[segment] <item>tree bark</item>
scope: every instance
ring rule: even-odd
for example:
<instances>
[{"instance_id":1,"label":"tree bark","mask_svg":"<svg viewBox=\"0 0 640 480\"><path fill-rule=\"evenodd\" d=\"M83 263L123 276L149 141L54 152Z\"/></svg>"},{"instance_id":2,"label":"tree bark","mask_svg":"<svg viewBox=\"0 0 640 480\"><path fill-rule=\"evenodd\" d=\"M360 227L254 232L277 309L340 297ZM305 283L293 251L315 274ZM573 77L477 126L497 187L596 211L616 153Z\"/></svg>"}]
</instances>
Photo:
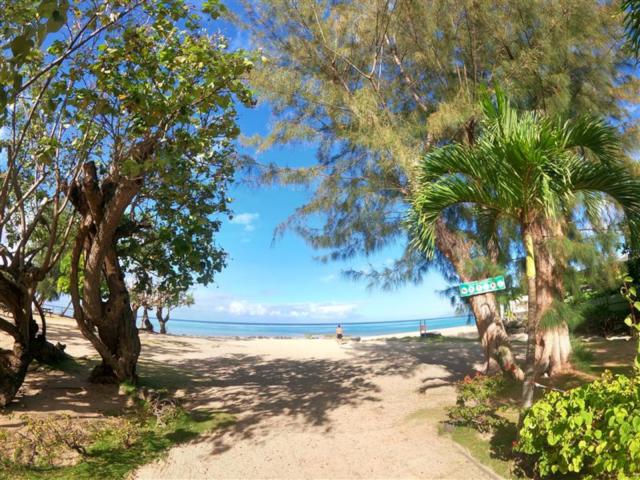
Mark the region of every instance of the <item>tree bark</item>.
<instances>
[{"instance_id":1,"label":"tree bark","mask_svg":"<svg viewBox=\"0 0 640 480\"><path fill-rule=\"evenodd\" d=\"M124 212L141 186L133 181L120 178L116 181L108 177L99 184L95 164L90 162L84 165L82 181L74 184L71 200L82 218L82 224L74 245L71 264L71 295L74 306L74 316L84 336L89 339L102 358L102 363L95 368L90 378L93 382L112 383L137 380L136 367L141 347L129 295L116 252L116 230ZM81 297L78 282L81 260L84 260L84 283ZM105 285L109 294L104 301L102 289Z\"/></svg>"},{"instance_id":2,"label":"tree bark","mask_svg":"<svg viewBox=\"0 0 640 480\"><path fill-rule=\"evenodd\" d=\"M165 309L161 306L156 308L156 316L160 325L160 333L163 334L167 334L167 332L166 325L169 320L170 312L168 309L166 315L163 315L163 310Z\"/></svg>"},{"instance_id":3,"label":"tree bark","mask_svg":"<svg viewBox=\"0 0 640 480\"><path fill-rule=\"evenodd\" d=\"M0 350L0 408L4 408L7 405L14 399L26 376L27 370L32 358L25 346L18 342L14 342L13 350Z\"/></svg>"},{"instance_id":4,"label":"tree bark","mask_svg":"<svg viewBox=\"0 0 640 480\"><path fill-rule=\"evenodd\" d=\"M9 272L3 270L0 275L0 303L12 317L13 322L2 318L0 324L1 329L13 338L13 345L12 350L0 350L0 407L5 407L14 399L25 378L29 366L33 358L29 344L31 338L35 337L37 326L30 315L31 307L31 302L27 303L28 295L28 290L18 282L14 280Z\"/></svg>"},{"instance_id":5,"label":"tree bark","mask_svg":"<svg viewBox=\"0 0 640 480\"><path fill-rule=\"evenodd\" d=\"M68 315L66 315L68 310L71 306L72 305L72 301L69 301L69 302L62 312L61 311L61 316L65 317Z\"/></svg>"},{"instance_id":6,"label":"tree bark","mask_svg":"<svg viewBox=\"0 0 640 480\"><path fill-rule=\"evenodd\" d=\"M536 356L539 374L546 372L552 376L562 373L571 368L569 360L571 349L568 325L563 321L557 324L546 324L543 317L552 307L555 302L561 302L563 298L564 282L561 262L557 258L552 243L554 238L560 238L562 234L562 226L560 222L553 220L541 220L532 224L531 228L535 241L536 255L535 259L536 269L536 302L539 327L536 336Z\"/></svg>"},{"instance_id":7,"label":"tree bark","mask_svg":"<svg viewBox=\"0 0 640 480\"><path fill-rule=\"evenodd\" d=\"M35 293L35 287L29 287L20 272L10 272L3 269L0 273L0 305L12 316L11 320L0 318L0 329L12 337L14 342L11 350L0 349L0 407L4 407L14 399L25 378L28 367L34 358L44 363L53 363L65 357L64 347L56 347L47 341L44 333L38 333L39 328L33 317L32 305ZM31 283L35 283L38 279L31 275Z\"/></svg>"},{"instance_id":8,"label":"tree bark","mask_svg":"<svg viewBox=\"0 0 640 480\"><path fill-rule=\"evenodd\" d=\"M150 321L148 313L148 307L145 306L143 310L142 324L144 329L150 332L154 332L154 327L152 323Z\"/></svg>"},{"instance_id":9,"label":"tree bark","mask_svg":"<svg viewBox=\"0 0 640 480\"><path fill-rule=\"evenodd\" d=\"M501 370L509 373L519 380L524 379L524 374L518 365L512 352L507 333L500 318L497 300L493 292L469 297L469 304L476 321L479 337L484 350L488 371L491 360L495 361ZM443 220L439 219L437 224L436 245L439 250L452 264L461 281L466 282L474 280L466 272L467 265L472 257L472 244L449 230Z\"/></svg>"},{"instance_id":10,"label":"tree bark","mask_svg":"<svg viewBox=\"0 0 640 480\"><path fill-rule=\"evenodd\" d=\"M526 253L526 270L528 302L527 335L527 341L526 360L522 396L522 406L524 412L532 406L534 393L536 374L536 336L538 319L537 310L536 273L534 239L529 226L523 226L523 241Z\"/></svg>"}]
</instances>

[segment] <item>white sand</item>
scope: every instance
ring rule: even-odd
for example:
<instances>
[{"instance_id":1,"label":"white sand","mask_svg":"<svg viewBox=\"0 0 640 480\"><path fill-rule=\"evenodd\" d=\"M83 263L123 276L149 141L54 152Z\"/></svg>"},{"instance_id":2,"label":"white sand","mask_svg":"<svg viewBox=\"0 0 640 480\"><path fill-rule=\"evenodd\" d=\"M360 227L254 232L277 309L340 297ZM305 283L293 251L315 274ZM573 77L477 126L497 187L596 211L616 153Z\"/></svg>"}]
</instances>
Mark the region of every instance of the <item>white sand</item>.
<instances>
[{"instance_id":1,"label":"white sand","mask_svg":"<svg viewBox=\"0 0 640 480\"><path fill-rule=\"evenodd\" d=\"M173 448L160 460L139 469L134 477L141 479L295 479L390 478L469 479L496 478L447 437L438 434L438 422L444 417L444 408L455 403L454 381L480 367L482 355L479 345L468 342L407 343L368 339L364 342L340 345L329 339L291 339L227 340L143 334L143 352L141 358L141 375L152 376L185 393L189 406L195 408L212 408L231 413L238 418L235 425ZM50 371L31 374L18 404L11 408L17 412L40 412L45 404L47 412L69 411L80 416L98 415L104 405L116 408L120 402L114 389L97 390L80 379L63 376L52 379ZM96 355L69 320L50 320L50 340L66 343L73 356Z\"/></svg>"}]
</instances>

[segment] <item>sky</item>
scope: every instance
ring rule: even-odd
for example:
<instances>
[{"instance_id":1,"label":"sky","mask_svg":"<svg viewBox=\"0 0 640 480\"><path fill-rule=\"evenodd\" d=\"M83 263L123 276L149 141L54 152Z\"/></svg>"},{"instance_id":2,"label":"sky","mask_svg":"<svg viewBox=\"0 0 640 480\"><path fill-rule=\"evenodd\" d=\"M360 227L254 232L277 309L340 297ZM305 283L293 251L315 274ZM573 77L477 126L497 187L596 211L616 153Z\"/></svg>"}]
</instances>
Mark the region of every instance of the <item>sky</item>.
<instances>
[{"instance_id":1,"label":"sky","mask_svg":"<svg viewBox=\"0 0 640 480\"><path fill-rule=\"evenodd\" d=\"M228 266L216 277L214 285L196 287L193 291L195 303L192 307L178 309L171 315L175 318L218 321L287 322L369 321L398 320L436 317L455 313L448 300L439 293L448 286L438 272L427 274L422 285L408 285L391 292L367 289L366 281L357 282L344 278L341 272L348 269L365 269L370 265L381 267L391 262L401 254L404 245L398 243L370 257L354 258L347 262L322 263L314 258L319 254L292 231L274 241L274 229L310 196L310 192L298 187L253 187L237 184L230 191L234 216L232 220L225 221L218 237L218 243L228 252ZM275 162L280 165L295 166L312 165L315 161L315 146L311 144L275 147L258 155L254 150L241 146L239 150L263 163ZM268 133L272 118L269 106L258 98L258 107L251 109L239 108L239 125L243 136ZM239 48L251 49L248 34L227 23L215 22L210 28L221 30L229 39L231 50ZM239 12L238 3L224 2L232 10Z\"/></svg>"},{"instance_id":2,"label":"sky","mask_svg":"<svg viewBox=\"0 0 640 480\"><path fill-rule=\"evenodd\" d=\"M454 313L447 300L437 292L447 286L439 273L428 274L423 284L418 286L410 285L391 292L367 289L366 282L355 282L343 277L342 271L350 268L363 269L370 265L380 266L389 263L401 254L402 244L397 244L371 257L355 258L347 262L322 263L314 258L319 254L293 232L288 232L274 241L274 229L308 198L310 192L300 188L275 186L258 188L237 184L230 189L234 218L224 223L217 240L229 255L227 268L216 277L215 284L194 289L195 305L189 308L178 309L171 315L175 318L219 321L284 322L303 322L400 320L435 317ZM315 161L314 145L278 147L259 154L250 149L241 148L241 152L254 156L260 163L276 162L280 165L308 165ZM255 109L240 109L239 124L243 135L264 134L269 130L271 114L268 104L260 104Z\"/></svg>"},{"instance_id":3,"label":"sky","mask_svg":"<svg viewBox=\"0 0 640 480\"><path fill-rule=\"evenodd\" d=\"M381 267L389 264L401 255L404 246L399 243L369 257L354 258L347 262L322 263L314 258L321 252L315 251L293 232L288 232L274 241L274 229L309 198L310 192L296 187L249 187L238 182L228 191L232 201L233 219L224 221L216 241L228 254L228 265L215 279L213 284L195 286L192 290L195 302L193 306L174 310L171 318L208 321L296 323L403 320L430 318L455 314L447 299L438 292L448 287L441 275L435 272L426 275L422 285L408 285L391 292L367 289L366 281L357 282L344 278L341 272L348 269L365 270L371 265ZM265 163L274 162L283 166L305 166L315 163L315 144L279 146L258 155L254 151L239 144L239 151ZM238 122L243 136L268 133L272 118L269 106L258 98L258 106L251 109L240 107ZM225 22L215 21L207 26L212 31L220 31L230 39L230 49L251 49L248 35ZM69 299L64 296L53 305L65 307ZM238 4L233 0L224 3L238 13Z\"/></svg>"}]
</instances>

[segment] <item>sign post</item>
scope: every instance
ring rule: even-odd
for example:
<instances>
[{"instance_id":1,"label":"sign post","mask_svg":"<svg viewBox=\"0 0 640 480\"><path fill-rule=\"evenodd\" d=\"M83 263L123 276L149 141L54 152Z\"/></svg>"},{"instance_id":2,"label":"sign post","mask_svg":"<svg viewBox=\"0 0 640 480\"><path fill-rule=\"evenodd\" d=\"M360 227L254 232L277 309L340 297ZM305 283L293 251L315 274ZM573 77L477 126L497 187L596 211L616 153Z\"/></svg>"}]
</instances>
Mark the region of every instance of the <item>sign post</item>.
<instances>
[{"instance_id":1,"label":"sign post","mask_svg":"<svg viewBox=\"0 0 640 480\"><path fill-rule=\"evenodd\" d=\"M504 276L498 276L482 280L472 282L462 283L459 286L460 297L466 297L493 292L506 289L506 285Z\"/></svg>"}]
</instances>

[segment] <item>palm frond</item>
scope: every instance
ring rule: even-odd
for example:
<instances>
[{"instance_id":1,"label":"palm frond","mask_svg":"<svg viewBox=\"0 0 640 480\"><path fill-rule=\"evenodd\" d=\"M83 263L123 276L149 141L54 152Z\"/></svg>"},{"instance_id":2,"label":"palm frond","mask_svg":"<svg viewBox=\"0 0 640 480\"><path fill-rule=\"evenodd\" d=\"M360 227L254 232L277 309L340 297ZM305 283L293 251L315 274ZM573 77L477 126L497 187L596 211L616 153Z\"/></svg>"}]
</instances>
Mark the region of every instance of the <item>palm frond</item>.
<instances>
[{"instance_id":1,"label":"palm frond","mask_svg":"<svg viewBox=\"0 0 640 480\"><path fill-rule=\"evenodd\" d=\"M623 210L631 233L630 240L635 247L640 246L640 179L623 164L619 163L612 165L607 165L593 161L575 162L572 172L573 191L580 191L604 194L616 202Z\"/></svg>"},{"instance_id":2,"label":"palm frond","mask_svg":"<svg viewBox=\"0 0 640 480\"><path fill-rule=\"evenodd\" d=\"M640 55L640 0L623 0L622 4L622 8L624 12L624 24L630 46L637 59Z\"/></svg>"},{"instance_id":3,"label":"palm frond","mask_svg":"<svg viewBox=\"0 0 640 480\"><path fill-rule=\"evenodd\" d=\"M584 155L590 153L594 155L599 161L607 163L617 161L621 154L621 150L619 136L614 128L606 124L601 120L588 117L580 117L580 118L564 124L561 129L564 133L564 147L568 149L578 149Z\"/></svg>"}]
</instances>

